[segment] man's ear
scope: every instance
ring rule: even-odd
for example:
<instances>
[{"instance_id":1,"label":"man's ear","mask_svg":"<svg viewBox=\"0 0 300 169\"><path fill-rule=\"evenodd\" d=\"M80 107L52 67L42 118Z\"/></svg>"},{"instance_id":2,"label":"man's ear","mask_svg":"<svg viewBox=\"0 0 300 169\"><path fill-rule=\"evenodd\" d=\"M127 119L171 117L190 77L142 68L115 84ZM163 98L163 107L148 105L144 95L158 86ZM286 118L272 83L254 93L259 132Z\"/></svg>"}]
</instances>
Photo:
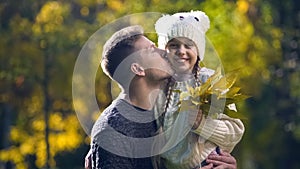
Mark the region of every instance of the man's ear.
<instances>
[{"instance_id":1,"label":"man's ear","mask_svg":"<svg viewBox=\"0 0 300 169\"><path fill-rule=\"evenodd\" d=\"M132 63L131 66L131 71L137 75L140 76L145 76L145 73L144 68L137 63Z\"/></svg>"}]
</instances>

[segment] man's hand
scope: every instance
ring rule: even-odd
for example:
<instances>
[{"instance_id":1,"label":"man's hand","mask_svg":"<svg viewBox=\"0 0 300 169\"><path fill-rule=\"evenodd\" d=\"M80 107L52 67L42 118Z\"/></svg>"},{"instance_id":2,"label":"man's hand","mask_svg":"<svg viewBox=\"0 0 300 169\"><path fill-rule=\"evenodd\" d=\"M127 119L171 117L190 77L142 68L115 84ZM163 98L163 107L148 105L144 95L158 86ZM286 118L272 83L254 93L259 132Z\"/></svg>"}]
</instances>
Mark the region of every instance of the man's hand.
<instances>
[{"instance_id":1,"label":"man's hand","mask_svg":"<svg viewBox=\"0 0 300 169\"><path fill-rule=\"evenodd\" d=\"M213 164L211 162L210 164L203 167L200 168L202 169L212 169L213 168Z\"/></svg>"},{"instance_id":2,"label":"man's hand","mask_svg":"<svg viewBox=\"0 0 300 169\"><path fill-rule=\"evenodd\" d=\"M85 158L85 169L92 169L92 166L91 161L92 161L91 157L91 153L92 153L91 149L90 149Z\"/></svg>"},{"instance_id":3,"label":"man's hand","mask_svg":"<svg viewBox=\"0 0 300 169\"><path fill-rule=\"evenodd\" d=\"M237 167L236 160L230 153L221 151L219 155L213 154L215 153L210 154L206 160L207 164L208 163L210 164L204 167L206 168L202 167L204 169L208 169L210 165L210 168L219 169L236 169Z\"/></svg>"}]
</instances>

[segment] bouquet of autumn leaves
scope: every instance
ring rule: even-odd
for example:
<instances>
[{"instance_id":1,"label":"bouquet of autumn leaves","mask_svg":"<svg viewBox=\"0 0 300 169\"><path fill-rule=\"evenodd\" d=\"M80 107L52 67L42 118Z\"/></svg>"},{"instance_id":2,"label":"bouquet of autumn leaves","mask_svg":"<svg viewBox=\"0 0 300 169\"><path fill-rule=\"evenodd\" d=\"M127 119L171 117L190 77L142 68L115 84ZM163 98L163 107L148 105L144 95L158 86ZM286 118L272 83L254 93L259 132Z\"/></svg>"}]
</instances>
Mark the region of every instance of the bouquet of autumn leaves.
<instances>
[{"instance_id":1,"label":"bouquet of autumn leaves","mask_svg":"<svg viewBox=\"0 0 300 169\"><path fill-rule=\"evenodd\" d=\"M235 103L242 101L250 97L245 95L240 92L240 87L235 86L236 81L238 77L238 70L232 71L223 76L219 67L212 76L207 79L207 81L200 86L196 87L192 87L188 86L186 92L180 92L180 100L179 102L181 111L187 110L192 108L200 108L205 116L209 114L212 117L217 117L218 113L223 113L231 117L236 118L243 119L245 118L242 114L238 113L236 107Z\"/></svg>"}]
</instances>

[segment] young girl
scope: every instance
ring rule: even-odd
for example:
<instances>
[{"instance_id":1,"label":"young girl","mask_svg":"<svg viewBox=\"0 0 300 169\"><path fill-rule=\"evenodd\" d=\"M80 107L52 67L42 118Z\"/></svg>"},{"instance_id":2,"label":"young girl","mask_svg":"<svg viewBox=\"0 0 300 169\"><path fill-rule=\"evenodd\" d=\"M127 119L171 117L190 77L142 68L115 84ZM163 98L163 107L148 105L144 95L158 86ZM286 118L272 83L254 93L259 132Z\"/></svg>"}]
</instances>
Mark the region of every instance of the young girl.
<instances>
[{"instance_id":1,"label":"young girl","mask_svg":"<svg viewBox=\"0 0 300 169\"><path fill-rule=\"evenodd\" d=\"M217 119L202 115L201 110L193 116L192 125L184 125L190 122L191 113L187 110L181 111L178 103L180 94L178 91L187 91L187 86L195 87L199 86L209 78L215 71L205 68L200 68L199 63L204 58L205 44L205 34L209 27L209 20L205 13L198 11L193 11L184 13L177 13L173 15L165 15L158 19L155 25L155 28L158 35L158 47L165 48L168 52L169 59L176 73L166 86L166 97L162 96L158 98L156 110L161 119L159 124L166 137L165 147L162 151L161 160L163 165L168 169L201 168L201 164L210 153L214 151L219 147L227 152L231 152L235 146L242 138L244 131L244 126L241 120L228 117L224 114L220 114Z\"/></svg>"}]
</instances>

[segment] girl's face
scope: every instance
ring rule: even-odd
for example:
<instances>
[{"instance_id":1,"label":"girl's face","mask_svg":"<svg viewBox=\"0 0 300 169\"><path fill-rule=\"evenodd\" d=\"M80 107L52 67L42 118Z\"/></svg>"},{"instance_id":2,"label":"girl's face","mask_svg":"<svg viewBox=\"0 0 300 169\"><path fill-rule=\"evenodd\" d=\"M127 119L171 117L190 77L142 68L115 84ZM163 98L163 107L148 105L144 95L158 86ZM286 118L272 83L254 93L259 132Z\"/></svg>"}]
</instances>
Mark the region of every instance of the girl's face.
<instances>
[{"instance_id":1,"label":"girl's face","mask_svg":"<svg viewBox=\"0 0 300 169\"><path fill-rule=\"evenodd\" d=\"M193 41L187 38L181 37L177 37L179 38L174 38L169 41L166 46L166 48L170 55L169 54L169 59L171 63L173 68L177 74L191 74L193 70L193 68L197 61L197 48Z\"/></svg>"}]
</instances>

